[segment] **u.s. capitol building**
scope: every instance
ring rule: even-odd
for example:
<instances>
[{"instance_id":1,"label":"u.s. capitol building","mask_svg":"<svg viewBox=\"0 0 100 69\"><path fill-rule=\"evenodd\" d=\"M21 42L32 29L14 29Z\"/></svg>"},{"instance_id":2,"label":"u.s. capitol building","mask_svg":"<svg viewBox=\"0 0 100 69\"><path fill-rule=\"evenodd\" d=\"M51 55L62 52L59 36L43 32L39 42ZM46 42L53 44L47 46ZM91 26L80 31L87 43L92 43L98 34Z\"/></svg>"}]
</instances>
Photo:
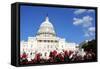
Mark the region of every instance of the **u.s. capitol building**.
<instances>
[{"instance_id":1,"label":"u.s. capitol building","mask_svg":"<svg viewBox=\"0 0 100 69\"><path fill-rule=\"evenodd\" d=\"M28 40L26 41L21 41L20 46L20 54L23 54L24 51L28 56L28 61L31 61L31 59L34 59L35 55L35 54L40 53L41 53L41 58L45 59L49 59L49 56L50 52L55 50L59 53L64 51L63 50L71 51L75 51L78 49L75 47L79 45L75 43L66 42L65 38L61 38L56 36L56 33L52 24L49 20L48 16L47 15L45 21L41 24L36 36L32 37L28 37Z\"/></svg>"}]
</instances>

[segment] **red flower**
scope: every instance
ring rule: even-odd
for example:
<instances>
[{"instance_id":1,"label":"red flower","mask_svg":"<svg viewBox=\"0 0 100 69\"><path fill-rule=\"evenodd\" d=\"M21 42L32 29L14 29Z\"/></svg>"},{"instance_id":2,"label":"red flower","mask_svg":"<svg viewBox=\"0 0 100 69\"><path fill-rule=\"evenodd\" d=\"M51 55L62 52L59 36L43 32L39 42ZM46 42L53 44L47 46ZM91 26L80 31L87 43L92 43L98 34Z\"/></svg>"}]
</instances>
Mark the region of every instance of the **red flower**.
<instances>
[{"instance_id":1,"label":"red flower","mask_svg":"<svg viewBox=\"0 0 100 69\"><path fill-rule=\"evenodd\" d=\"M27 58L27 54L25 53L24 52L21 56L21 58Z\"/></svg>"},{"instance_id":2,"label":"red flower","mask_svg":"<svg viewBox=\"0 0 100 69\"><path fill-rule=\"evenodd\" d=\"M57 55L57 51L55 49L52 53L51 51L49 57L56 57Z\"/></svg>"},{"instance_id":3,"label":"red flower","mask_svg":"<svg viewBox=\"0 0 100 69\"><path fill-rule=\"evenodd\" d=\"M39 53L35 55L35 60L40 61L40 53Z\"/></svg>"},{"instance_id":4,"label":"red flower","mask_svg":"<svg viewBox=\"0 0 100 69\"><path fill-rule=\"evenodd\" d=\"M60 52L57 56L60 60L60 61L64 61L64 57Z\"/></svg>"},{"instance_id":5,"label":"red flower","mask_svg":"<svg viewBox=\"0 0 100 69\"><path fill-rule=\"evenodd\" d=\"M64 50L64 56L69 56L67 49L65 52Z\"/></svg>"},{"instance_id":6,"label":"red flower","mask_svg":"<svg viewBox=\"0 0 100 69\"><path fill-rule=\"evenodd\" d=\"M55 50L52 52L53 56L56 56L57 55L57 51Z\"/></svg>"},{"instance_id":7,"label":"red flower","mask_svg":"<svg viewBox=\"0 0 100 69\"><path fill-rule=\"evenodd\" d=\"M73 53L73 51L69 51L68 57L69 56Z\"/></svg>"}]
</instances>

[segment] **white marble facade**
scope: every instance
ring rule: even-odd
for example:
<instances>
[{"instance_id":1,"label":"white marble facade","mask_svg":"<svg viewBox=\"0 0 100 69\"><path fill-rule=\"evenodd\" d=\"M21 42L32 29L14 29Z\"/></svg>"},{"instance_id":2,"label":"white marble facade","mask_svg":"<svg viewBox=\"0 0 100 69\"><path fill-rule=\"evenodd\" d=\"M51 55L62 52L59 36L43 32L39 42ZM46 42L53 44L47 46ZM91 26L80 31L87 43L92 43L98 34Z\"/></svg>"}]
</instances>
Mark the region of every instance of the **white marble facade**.
<instances>
[{"instance_id":1,"label":"white marble facade","mask_svg":"<svg viewBox=\"0 0 100 69\"><path fill-rule=\"evenodd\" d=\"M49 59L49 56L50 52L55 50L59 53L63 51L64 50L68 50L66 51L72 50L70 51L75 51L78 49L75 47L79 45L75 43L66 42L65 38L63 38L57 37L53 26L51 22L49 20L48 16L47 16L44 22L41 24L36 36L32 37L28 37L28 40L26 41L21 41L20 46L20 51L21 53L19 54L23 54L23 52L27 52L26 53L28 56L28 61L32 60L30 59L34 59L34 58L37 53L41 53L41 55L42 53L41 58L45 59Z\"/></svg>"}]
</instances>

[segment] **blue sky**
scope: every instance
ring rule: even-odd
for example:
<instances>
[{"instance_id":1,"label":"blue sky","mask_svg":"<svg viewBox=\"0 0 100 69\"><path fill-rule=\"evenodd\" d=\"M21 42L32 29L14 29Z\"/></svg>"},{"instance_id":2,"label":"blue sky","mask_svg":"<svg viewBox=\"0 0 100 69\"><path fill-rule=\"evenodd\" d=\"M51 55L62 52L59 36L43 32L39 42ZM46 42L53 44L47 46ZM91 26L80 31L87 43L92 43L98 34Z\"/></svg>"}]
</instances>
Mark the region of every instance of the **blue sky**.
<instances>
[{"instance_id":1,"label":"blue sky","mask_svg":"<svg viewBox=\"0 0 100 69\"><path fill-rule=\"evenodd\" d=\"M79 43L87 39L91 39L95 38L95 10L91 9L79 9L69 8L65 8L49 7L33 6L27 6L24 5L20 6L20 40L24 40L27 41L28 39L28 37L36 36L38 30L41 24L44 20L45 20L47 13L50 21L53 25L56 32L57 36L64 38L66 38L66 41Z\"/></svg>"}]
</instances>

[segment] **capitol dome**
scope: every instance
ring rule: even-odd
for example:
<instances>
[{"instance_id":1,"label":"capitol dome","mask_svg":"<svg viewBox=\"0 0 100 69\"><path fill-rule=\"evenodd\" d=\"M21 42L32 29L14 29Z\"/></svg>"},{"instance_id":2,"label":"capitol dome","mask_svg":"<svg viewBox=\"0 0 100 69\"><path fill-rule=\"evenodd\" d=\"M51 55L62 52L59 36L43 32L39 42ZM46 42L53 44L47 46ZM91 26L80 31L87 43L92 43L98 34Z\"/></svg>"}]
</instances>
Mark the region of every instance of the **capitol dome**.
<instances>
[{"instance_id":1,"label":"capitol dome","mask_svg":"<svg viewBox=\"0 0 100 69\"><path fill-rule=\"evenodd\" d=\"M48 16L47 16L44 22L41 24L37 34L39 35L43 34L41 35L46 35L46 34L50 35L54 35L52 36L56 35L52 24L49 20Z\"/></svg>"}]
</instances>

